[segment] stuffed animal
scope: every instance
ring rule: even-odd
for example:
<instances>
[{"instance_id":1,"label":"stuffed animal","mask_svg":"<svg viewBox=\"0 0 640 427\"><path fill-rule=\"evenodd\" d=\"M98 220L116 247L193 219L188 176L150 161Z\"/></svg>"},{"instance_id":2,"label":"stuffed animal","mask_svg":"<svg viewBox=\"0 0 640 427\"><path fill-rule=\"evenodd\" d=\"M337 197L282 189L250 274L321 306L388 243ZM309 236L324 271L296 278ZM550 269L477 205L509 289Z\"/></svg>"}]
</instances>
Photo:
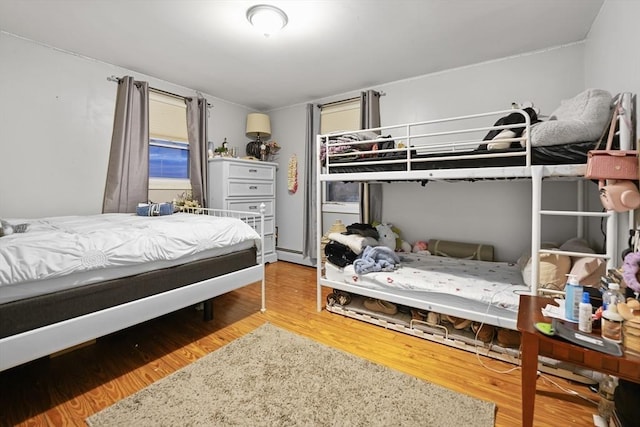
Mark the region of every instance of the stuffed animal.
<instances>
[{"instance_id":1,"label":"stuffed animal","mask_svg":"<svg viewBox=\"0 0 640 427\"><path fill-rule=\"evenodd\" d=\"M396 239L399 238L399 235L393 231L391 224L386 224L378 224L374 226L378 232L379 236L378 241L379 245L385 246L390 249L395 251L396 247Z\"/></svg>"},{"instance_id":2,"label":"stuffed animal","mask_svg":"<svg viewBox=\"0 0 640 427\"><path fill-rule=\"evenodd\" d=\"M524 147L524 142L520 142L500 141L504 139L518 138L522 136L525 127L521 126L512 128L493 130L489 131L487 135L482 139L488 141L494 141L489 143L480 145L479 149L493 150ZM522 124L526 121L524 117L520 112L514 112L497 120L493 126L498 126ZM537 111L533 108L533 104L527 102L527 107L516 103L512 103L512 107L516 109L521 109L530 117L530 124L540 122L537 115Z\"/></svg>"},{"instance_id":3,"label":"stuffed animal","mask_svg":"<svg viewBox=\"0 0 640 427\"><path fill-rule=\"evenodd\" d=\"M428 242L422 241L416 241L413 246L412 248L412 252L417 253L428 253L430 254L428 250Z\"/></svg>"},{"instance_id":4,"label":"stuffed animal","mask_svg":"<svg viewBox=\"0 0 640 427\"><path fill-rule=\"evenodd\" d=\"M387 247L395 251L411 252L411 245L400 237L400 230L391 224L374 222L372 225L375 227L378 232L379 236L378 240L379 244Z\"/></svg>"}]
</instances>

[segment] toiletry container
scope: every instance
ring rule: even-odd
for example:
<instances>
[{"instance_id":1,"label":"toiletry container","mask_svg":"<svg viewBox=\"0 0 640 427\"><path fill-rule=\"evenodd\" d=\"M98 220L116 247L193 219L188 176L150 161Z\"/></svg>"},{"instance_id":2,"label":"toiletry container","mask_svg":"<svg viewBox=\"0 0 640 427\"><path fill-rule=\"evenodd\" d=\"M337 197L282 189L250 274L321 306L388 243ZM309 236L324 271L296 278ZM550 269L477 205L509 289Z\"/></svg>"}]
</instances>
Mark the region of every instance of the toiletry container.
<instances>
[{"instance_id":1,"label":"toiletry container","mask_svg":"<svg viewBox=\"0 0 640 427\"><path fill-rule=\"evenodd\" d=\"M606 310L603 312L601 322L601 334L602 338L611 341L618 343L622 343L622 329L623 317L618 312L616 303L610 303Z\"/></svg>"},{"instance_id":2,"label":"toiletry container","mask_svg":"<svg viewBox=\"0 0 640 427\"><path fill-rule=\"evenodd\" d=\"M619 289L619 283L608 283L607 286L608 289L603 293L602 301L603 303L603 310L606 310L609 304L613 301L613 304L617 304L619 302L624 302L624 298L622 294Z\"/></svg>"},{"instance_id":3,"label":"toiletry container","mask_svg":"<svg viewBox=\"0 0 640 427\"><path fill-rule=\"evenodd\" d=\"M583 287L577 283L577 278L575 275L568 274L568 280L565 289L565 319L577 322L579 319L579 305L582 300L583 291Z\"/></svg>"},{"instance_id":4,"label":"toiletry container","mask_svg":"<svg viewBox=\"0 0 640 427\"><path fill-rule=\"evenodd\" d=\"M593 310L592 306L590 302L590 296L588 292L583 292L581 301L579 305L579 329L580 331L589 333L592 332L592 320Z\"/></svg>"}]
</instances>

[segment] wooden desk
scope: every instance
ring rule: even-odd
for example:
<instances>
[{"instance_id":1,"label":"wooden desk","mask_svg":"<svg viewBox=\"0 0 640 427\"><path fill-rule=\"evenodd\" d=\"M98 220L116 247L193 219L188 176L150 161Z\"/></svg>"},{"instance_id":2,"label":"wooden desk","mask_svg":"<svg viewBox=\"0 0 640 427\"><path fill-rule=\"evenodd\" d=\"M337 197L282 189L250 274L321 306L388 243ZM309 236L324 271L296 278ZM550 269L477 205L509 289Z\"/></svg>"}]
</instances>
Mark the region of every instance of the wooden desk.
<instances>
[{"instance_id":1,"label":"wooden desk","mask_svg":"<svg viewBox=\"0 0 640 427\"><path fill-rule=\"evenodd\" d=\"M531 427L533 422L538 363L538 355L546 356L560 361L565 361L597 371L609 374L635 382L640 382L640 357L628 356L617 357L572 344L560 338L547 336L537 331L533 325L537 322L551 322L550 318L544 317L540 310L548 304L555 305L554 299L527 295L521 295L517 323L517 328L522 334L522 359L521 368L522 398L522 426ZM594 336L598 336L599 330L597 330ZM577 325L573 326L577 331Z\"/></svg>"}]
</instances>

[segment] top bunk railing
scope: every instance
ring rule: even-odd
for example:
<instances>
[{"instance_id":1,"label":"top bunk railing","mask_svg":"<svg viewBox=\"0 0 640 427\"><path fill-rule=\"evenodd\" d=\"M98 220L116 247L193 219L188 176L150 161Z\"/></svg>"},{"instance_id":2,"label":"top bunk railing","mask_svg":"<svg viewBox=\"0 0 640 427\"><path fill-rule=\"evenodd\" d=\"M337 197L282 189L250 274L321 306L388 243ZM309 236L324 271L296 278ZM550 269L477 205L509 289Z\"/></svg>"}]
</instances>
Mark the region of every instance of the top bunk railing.
<instances>
[{"instance_id":1,"label":"top bunk railing","mask_svg":"<svg viewBox=\"0 0 640 427\"><path fill-rule=\"evenodd\" d=\"M531 177L530 167L534 164L546 165L545 176L575 177L584 175L587 151L594 148L597 141L584 141L569 160L544 162L534 157L534 144L537 158L542 150L547 159L556 154L550 149L564 145L553 141L543 143L537 139L532 145L532 128L538 120L534 111L528 108L503 110L352 131L334 132L317 136L317 155L320 180L352 181L406 179L430 179L508 177ZM617 128L620 149L633 149L635 138L635 96L629 93L623 93L614 97L614 103L620 105L622 111Z\"/></svg>"},{"instance_id":2,"label":"top bunk railing","mask_svg":"<svg viewBox=\"0 0 640 427\"><path fill-rule=\"evenodd\" d=\"M524 157L526 166L531 164L531 155L529 133L531 122L529 115L523 109L511 109L477 114L373 128L359 131L335 132L318 136L320 151L319 156L328 174L332 168L351 166L397 164L406 164L405 171L412 171L415 164L460 159L474 159L508 157ZM506 152L498 151L483 153L474 152L479 146L496 142L505 144L518 143L524 146L523 150ZM479 119L495 117L514 113L522 116L522 123L479 126ZM482 138L489 132L522 129L522 136L502 138L498 141L487 141ZM463 127L455 129L445 129L445 127L460 122L464 123ZM429 157L419 157L425 154Z\"/></svg>"}]
</instances>

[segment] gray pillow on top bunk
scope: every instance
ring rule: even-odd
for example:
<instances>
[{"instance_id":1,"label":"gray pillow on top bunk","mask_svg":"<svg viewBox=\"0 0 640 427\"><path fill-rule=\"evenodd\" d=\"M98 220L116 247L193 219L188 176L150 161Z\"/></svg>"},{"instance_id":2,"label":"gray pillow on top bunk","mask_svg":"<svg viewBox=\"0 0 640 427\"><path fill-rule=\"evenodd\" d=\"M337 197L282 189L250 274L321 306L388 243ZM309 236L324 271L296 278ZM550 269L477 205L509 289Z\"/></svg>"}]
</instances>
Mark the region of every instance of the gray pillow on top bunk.
<instances>
[{"instance_id":1,"label":"gray pillow on top bunk","mask_svg":"<svg viewBox=\"0 0 640 427\"><path fill-rule=\"evenodd\" d=\"M531 126L531 146L546 146L570 143L597 141L610 119L610 110L613 96L608 92L600 89L588 89L570 99L562 101L560 106L552 113L547 121L540 122Z\"/></svg>"}]
</instances>

